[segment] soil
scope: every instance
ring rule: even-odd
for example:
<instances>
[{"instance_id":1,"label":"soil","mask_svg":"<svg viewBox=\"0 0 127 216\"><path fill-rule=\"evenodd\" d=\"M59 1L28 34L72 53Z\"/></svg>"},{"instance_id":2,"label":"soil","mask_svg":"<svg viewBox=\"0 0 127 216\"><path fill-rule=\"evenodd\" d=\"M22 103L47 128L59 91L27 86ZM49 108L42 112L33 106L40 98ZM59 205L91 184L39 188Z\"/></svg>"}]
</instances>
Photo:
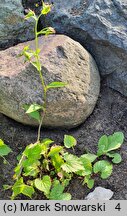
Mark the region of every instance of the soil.
<instances>
[{"instance_id":1,"label":"soil","mask_svg":"<svg viewBox=\"0 0 127 216\"><path fill-rule=\"evenodd\" d=\"M118 165L114 165L113 172L111 176L106 180L102 180L97 176L95 179L95 185L93 189L97 186L101 186L110 189L114 192L112 199L115 200L127 200L127 99L119 93L107 87L102 82L101 91L96 106L93 112L87 120L83 124L76 128L70 130L50 129L42 129L41 134L41 138L46 138L47 137L53 139L57 143L62 143L64 134L68 134L72 135L77 139L78 143L75 149L75 154L79 155L83 154L86 150L92 153L96 153L98 140L103 134L111 134L117 131L121 131L125 134L125 139L124 143L119 151L122 156L122 162ZM10 184L13 182L12 177L14 168L17 162L16 157L19 153L23 151L26 145L35 142L37 134L37 128L34 128L20 124L5 116L0 113L0 138L14 150L7 158L10 164L11 165L3 165L2 160L0 161L2 169L0 175L0 199L10 199L11 191L5 191L1 188L3 184ZM83 200L90 191L86 186L82 186L80 179L73 179L70 185L67 190L69 192L72 194L72 199L77 200ZM41 193L35 198L38 199L45 199ZM25 199L27 198L21 195L18 199Z\"/></svg>"}]
</instances>

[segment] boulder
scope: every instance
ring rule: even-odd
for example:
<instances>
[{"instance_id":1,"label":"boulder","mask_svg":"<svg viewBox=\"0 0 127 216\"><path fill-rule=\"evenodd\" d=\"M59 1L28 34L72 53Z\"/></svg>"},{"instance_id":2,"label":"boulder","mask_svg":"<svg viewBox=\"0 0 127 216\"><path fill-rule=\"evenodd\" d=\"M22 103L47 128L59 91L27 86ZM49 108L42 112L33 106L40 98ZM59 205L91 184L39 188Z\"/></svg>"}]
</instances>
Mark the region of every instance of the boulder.
<instances>
[{"instance_id":1,"label":"boulder","mask_svg":"<svg viewBox=\"0 0 127 216\"><path fill-rule=\"evenodd\" d=\"M105 80L106 84L112 88L120 92L127 97L127 0L84 0L70 0L72 1L64 0L49 0L49 2L54 2L51 13L46 17L46 25L52 26L56 29L57 33L63 33L78 41L92 54L96 61L101 75ZM44 23L44 19L42 19L42 26Z\"/></svg>"},{"instance_id":2,"label":"boulder","mask_svg":"<svg viewBox=\"0 0 127 216\"><path fill-rule=\"evenodd\" d=\"M24 9L22 5L22 1L20 0L17 1L13 0L2 0L0 4L0 49L2 49L10 46L19 42L22 42L34 38L33 30L34 26L34 22L31 18L29 21L25 21L24 18Z\"/></svg>"},{"instance_id":3,"label":"boulder","mask_svg":"<svg viewBox=\"0 0 127 216\"><path fill-rule=\"evenodd\" d=\"M77 42L64 35L51 35L53 36L41 37L39 39L39 46L41 50L40 54L40 58L42 65L42 71L46 84L55 81L62 81L68 83L66 87L57 89L49 89L47 96L47 111L44 119L43 126L50 127L72 128L82 123L92 112L95 106L99 94L100 84L100 79L98 69L94 60L90 54ZM31 48L34 49L34 40L29 42L25 42L0 52L0 112L21 123L31 125L39 125L36 121L29 117L22 108L24 104L31 104L35 103L39 104L43 104L43 91L38 73L34 67L28 62L24 64L23 57L17 57L22 50L24 46L30 45Z\"/></svg>"}]
</instances>

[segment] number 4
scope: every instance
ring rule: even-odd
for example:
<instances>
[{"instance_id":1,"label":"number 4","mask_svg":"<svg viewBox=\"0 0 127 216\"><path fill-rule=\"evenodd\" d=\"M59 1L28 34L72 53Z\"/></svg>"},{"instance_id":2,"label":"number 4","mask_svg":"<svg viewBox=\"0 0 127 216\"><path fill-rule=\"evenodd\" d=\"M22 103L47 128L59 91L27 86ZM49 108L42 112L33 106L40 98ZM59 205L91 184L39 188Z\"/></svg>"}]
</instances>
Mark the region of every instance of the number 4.
<instances>
[{"instance_id":1,"label":"number 4","mask_svg":"<svg viewBox=\"0 0 127 216\"><path fill-rule=\"evenodd\" d=\"M116 210L120 211L121 210L120 203L118 203L115 208Z\"/></svg>"}]
</instances>

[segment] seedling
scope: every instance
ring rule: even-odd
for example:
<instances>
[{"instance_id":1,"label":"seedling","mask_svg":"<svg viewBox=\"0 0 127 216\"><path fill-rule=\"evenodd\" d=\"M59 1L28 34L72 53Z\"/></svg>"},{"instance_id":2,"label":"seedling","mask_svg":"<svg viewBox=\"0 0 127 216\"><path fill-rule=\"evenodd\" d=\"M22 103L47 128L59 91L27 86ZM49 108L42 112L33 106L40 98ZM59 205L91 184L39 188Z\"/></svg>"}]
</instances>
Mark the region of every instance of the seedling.
<instances>
[{"instance_id":1,"label":"seedling","mask_svg":"<svg viewBox=\"0 0 127 216\"><path fill-rule=\"evenodd\" d=\"M15 169L15 173L13 177L16 183L12 187L13 193L11 199L15 199L19 194L23 194L31 198L38 191L42 192L48 199L53 200L71 200L71 194L66 192L66 188L69 184L74 175L81 178L83 185L85 184L91 189L94 185L94 175L100 172L100 178L104 179L108 178L111 174L113 170L113 163L111 161L107 160L109 156L107 154L107 159L103 159L103 153L101 156L102 158L100 159L100 150L105 143L102 136L99 141L97 154L93 154L89 153L79 156L66 152L70 148L74 148L77 143L75 137L68 135L64 135L64 146L58 145L53 141L49 139L45 139L37 143L28 145L23 152L20 160L17 165ZM108 149L116 150L123 144L124 136L122 132L117 132L112 135L108 136L108 139L113 141L108 143ZM121 163L118 160L117 163ZM117 152L113 154L118 154Z\"/></svg>"},{"instance_id":2,"label":"seedling","mask_svg":"<svg viewBox=\"0 0 127 216\"><path fill-rule=\"evenodd\" d=\"M39 124L37 141L38 143L40 139L40 132L42 124L44 118L46 113L47 101L47 91L53 88L56 88L65 87L67 83L55 81L50 83L47 86L44 80L40 58L40 51L38 41L38 36L43 35L55 34L55 30L51 27L47 27L43 29L40 31L38 31L38 24L39 20L42 15L44 16L48 14L49 13L51 9L51 5L49 4L45 4L42 0L42 8L41 12L39 16L36 15L34 11L30 10L29 9L29 13L25 16L26 21L27 20L31 18L34 19L35 23L35 29L34 27L35 37L35 50L33 50L28 46L25 47L20 55L21 56L23 55L25 58L25 62L28 61L34 66L39 74L43 92L44 92L44 100L43 104L36 104L36 103L29 105L24 105L24 109L25 109L27 114L31 117L37 120Z\"/></svg>"},{"instance_id":3,"label":"seedling","mask_svg":"<svg viewBox=\"0 0 127 216\"><path fill-rule=\"evenodd\" d=\"M5 159L5 155L6 156L11 152L12 152L11 148L4 143L2 139L0 139L0 157L3 158L4 165L5 164L9 162Z\"/></svg>"}]
</instances>

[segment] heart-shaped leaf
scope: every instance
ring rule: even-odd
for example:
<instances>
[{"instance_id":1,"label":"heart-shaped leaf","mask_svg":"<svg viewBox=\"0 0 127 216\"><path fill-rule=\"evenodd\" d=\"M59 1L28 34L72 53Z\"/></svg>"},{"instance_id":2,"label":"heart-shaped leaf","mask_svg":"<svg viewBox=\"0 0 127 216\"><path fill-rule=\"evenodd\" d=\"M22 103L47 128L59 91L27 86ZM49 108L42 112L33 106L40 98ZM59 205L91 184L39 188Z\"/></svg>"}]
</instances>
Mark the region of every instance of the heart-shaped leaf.
<instances>
[{"instance_id":1,"label":"heart-shaped leaf","mask_svg":"<svg viewBox=\"0 0 127 216\"><path fill-rule=\"evenodd\" d=\"M69 135L64 135L64 145L66 148L70 148L76 146L77 142L75 138L73 136Z\"/></svg>"},{"instance_id":2,"label":"heart-shaped leaf","mask_svg":"<svg viewBox=\"0 0 127 216\"><path fill-rule=\"evenodd\" d=\"M78 171L80 171L83 170L84 172L84 167L81 161L77 156L70 154L66 153L64 156L64 160L67 161L61 166L64 171L68 173L76 172L75 173Z\"/></svg>"},{"instance_id":3,"label":"heart-shaped leaf","mask_svg":"<svg viewBox=\"0 0 127 216\"><path fill-rule=\"evenodd\" d=\"M52 189L49 196L50 200L70 200L71 199L71 195L68 193L63 193L64 189L64 186L61 184L60 183L58 180L54 180Z\"/></svg>"},{"instance_id":4,"label":"heart-shaped leaf","mask_svg":"<svg viewBox=\"0 0 127 216\"><path fill-rule=\"evenodd\" d=\"M35 179L34 183L36 188L41 191L44 192L44 193L47 197L50 191L51 185L51 180L49 176L47 174L45 177L44 175L42 179L37 178L39 179Z\"/></svg>"},{"instance_id":5,"label":"heart-shaped leaf","mask_svg":"<svg viewBox=\"0 0 127 216\"><path fill-rule=\"evenodd\" d=\"M101 178L104 179L108 178L111 174L112 172L113 167L112 164L111 164L107 161L103 160L99 160L101 161L96 162L93 167L94 173L99 173L97 172L101 173Z\"/></svg>"},{"instance_id":6,"label":"heart-shaped leaf","mask_svg":"<svg viewBox=\"0 0 127 216\"><path fill-rule=\"evenodd\" d=\"M81 158L88 159L91 163L95 161L97 157L97 155L89 153L81 155Z\"/></svg>"},{"instance_id":7,"label":"heart-shaped leaf","mask_svg":"<svg viewBox=\"0 0 127 216\"><path fill-rule=\"evenodd\" d=\"M11 148L6 145L3 141L3 140L0 139L0 156L5 156L9 154L11 152L12 152Z\"/></svg>"}]
</instances>

